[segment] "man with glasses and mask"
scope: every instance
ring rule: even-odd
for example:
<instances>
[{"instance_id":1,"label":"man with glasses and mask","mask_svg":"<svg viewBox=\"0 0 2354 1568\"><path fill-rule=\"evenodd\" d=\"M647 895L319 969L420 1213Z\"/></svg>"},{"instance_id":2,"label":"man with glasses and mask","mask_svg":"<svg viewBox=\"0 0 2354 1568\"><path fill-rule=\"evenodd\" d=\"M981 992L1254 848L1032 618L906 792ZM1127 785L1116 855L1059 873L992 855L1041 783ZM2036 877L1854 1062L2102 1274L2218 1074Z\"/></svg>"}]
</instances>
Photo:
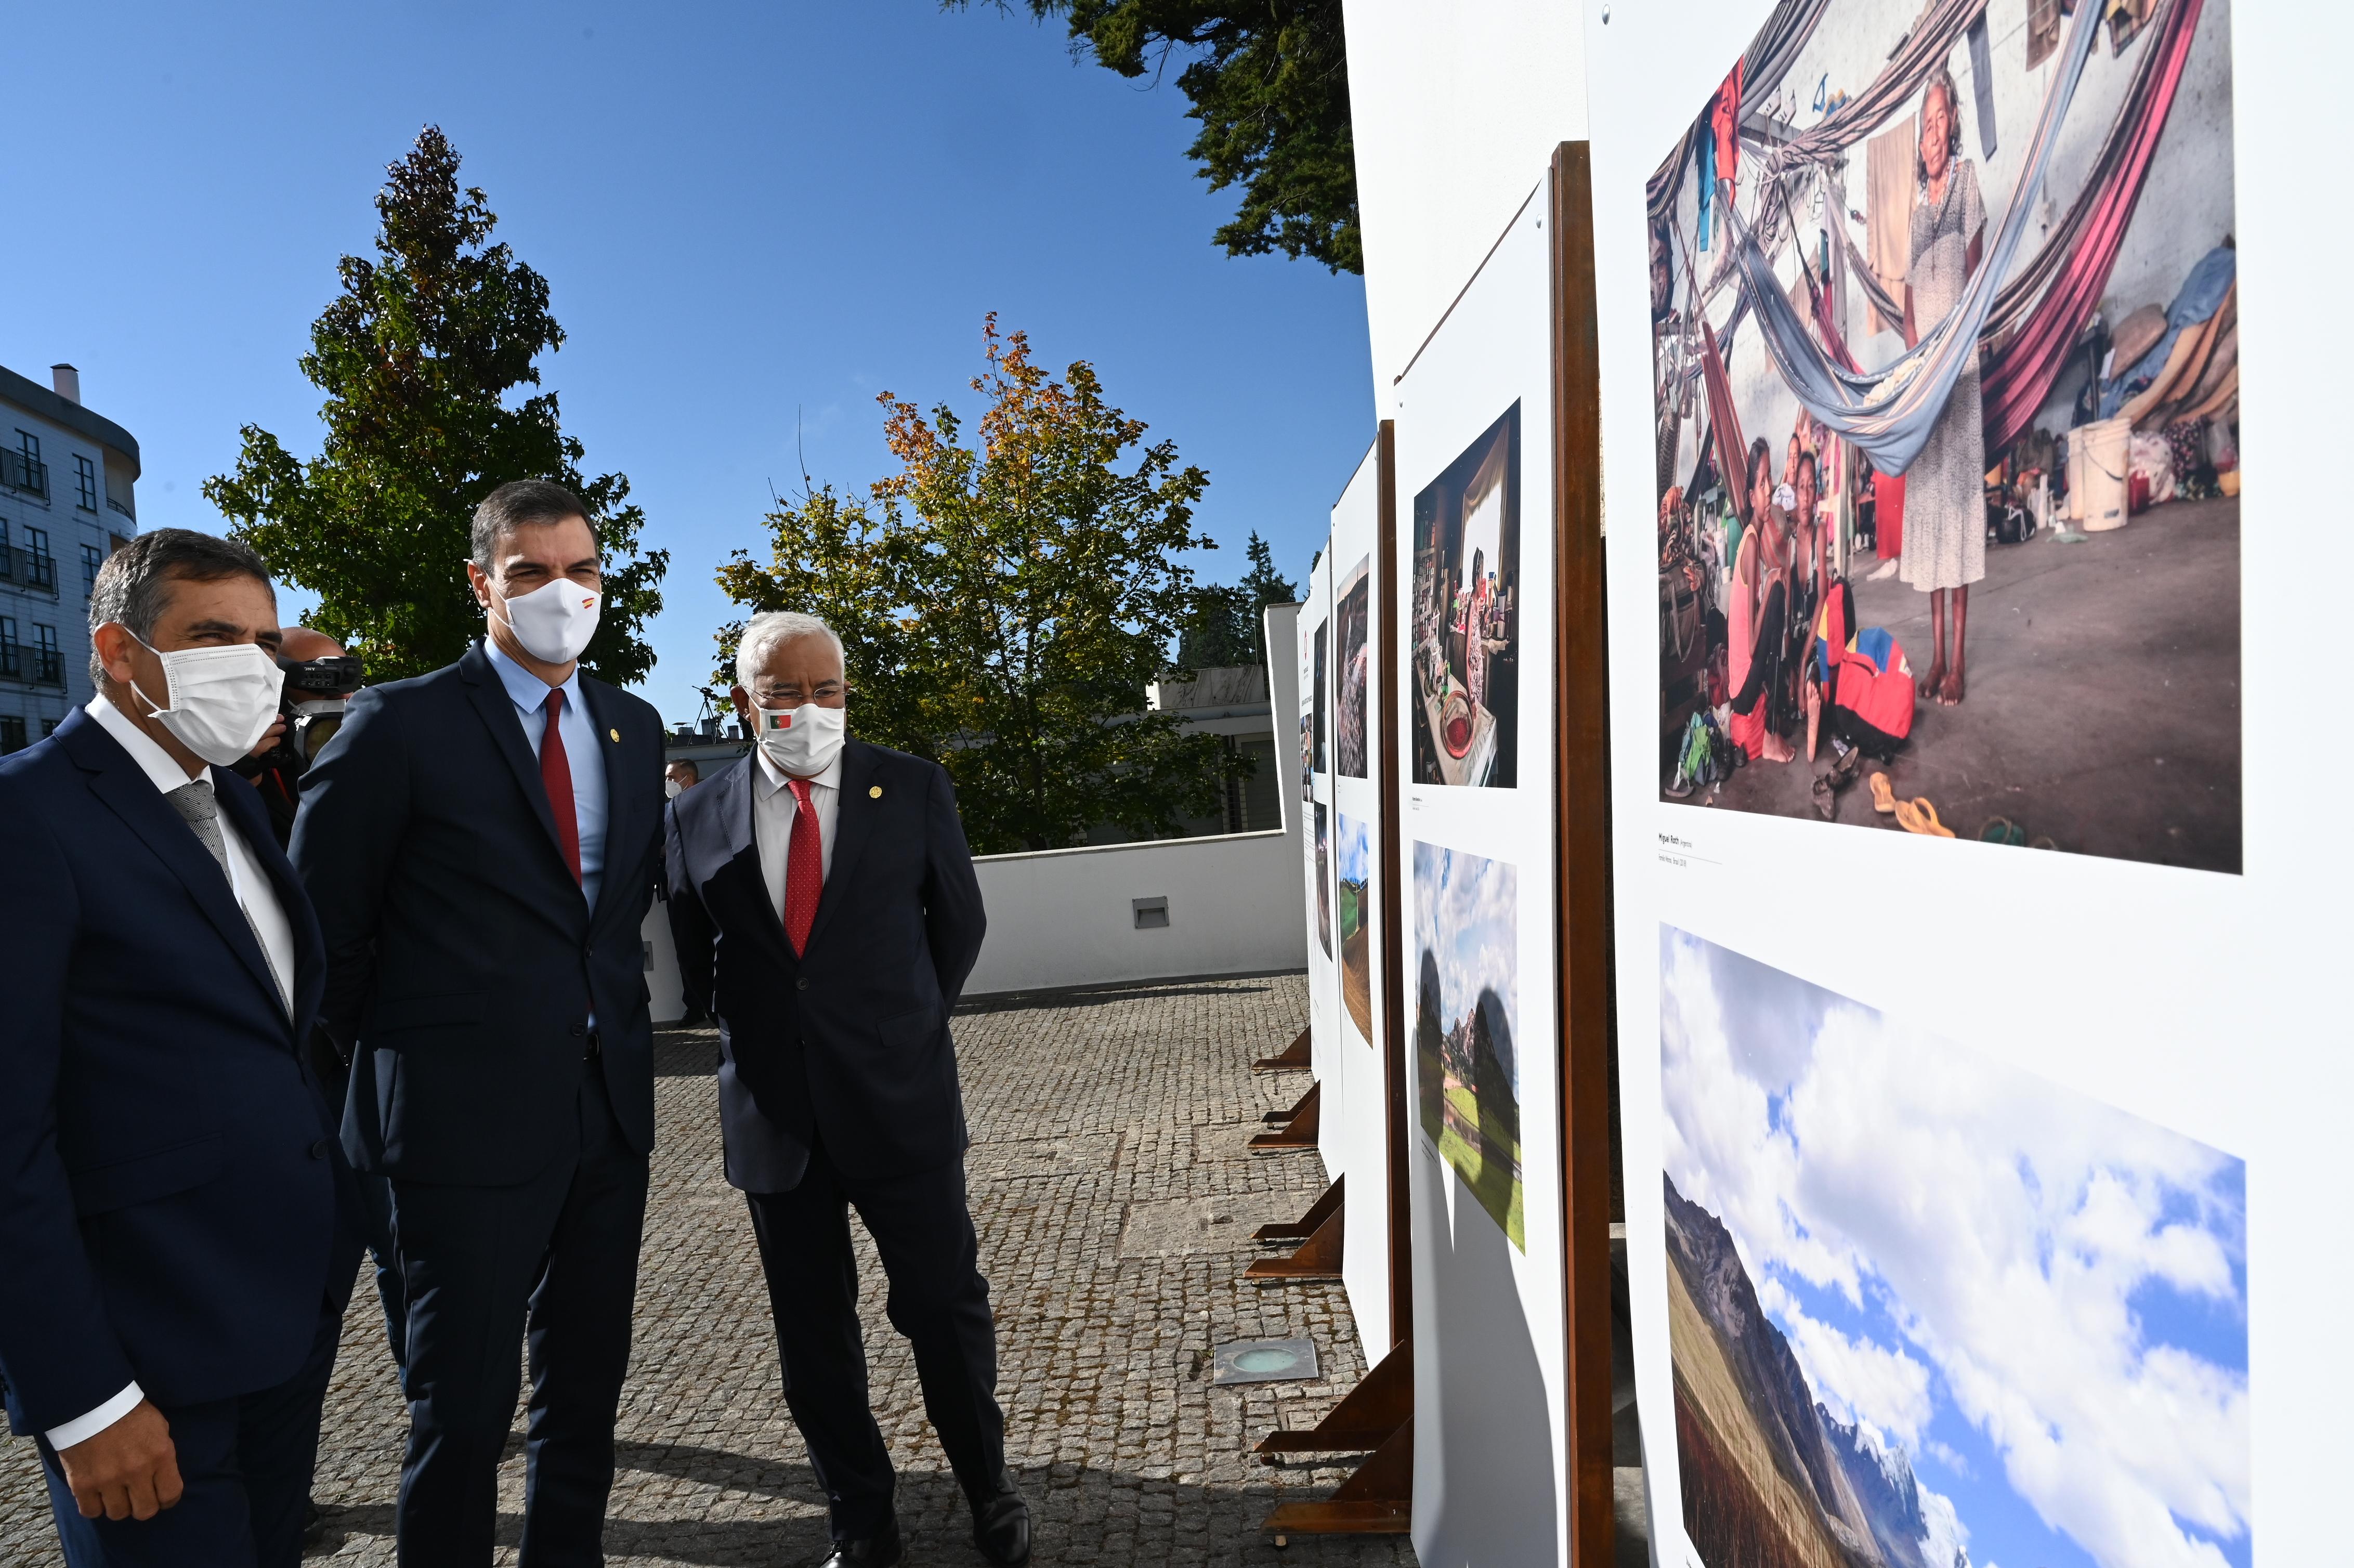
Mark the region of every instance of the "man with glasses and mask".
<instances>
[{"instance_id":1,"label":"man with glasses and mask","mask_svg":"<svg viewBox=\"0 0 2354 1568\"><path fill-rule=\"evenodd\" d=\"M488 635L442 671L361 691L305 778L292 856L319 909L330 970L323 1019L354 1062L344 1137L355 1164L390 1178L408 1330L402 1377L412 1419L397 1508L399 1561L415 1568L484 1568L495 1550L498 1480L528 1333L532 1351L522 1563L598 1563L614 1464L613 1427L627 1361L653 1125L652 1041L640 933L661 863L663 727L652 707L579 670L601 609L600 549L580 500L555 483L519 481L495 489L475 512L467 575Z\"/></svg>"},{"instance_id":2,"label":"man with glasses and mask","mask_svg":"<svg viewBox=\"0 0 2354 1568\"><path fill-rule=\"evenodd\" d=\"M963 1181L967 1137L949 1018L981 948L986 919L949 777L936 763L844 737L847 689L840 639L820 620L773 611L752 617L739 641L734 705L757 744L751 755L670 803L667 836L668 905L688 1000L718 1020L722 1050L718 1084L727 1181L746 1194L768 1284L788 1404L829 1501L834 1548L826 1568L887 1568L901 1559L891 1459L870 1408L847 1210L855 1206L889 1277L888 1319L911 1344L928 1417L973 1512L973 1542L992 1564L1024 1563L1030 1552L1028 1508L1003 1460L1003 1419L995 1397L994 1330Z\"/></svg>"},{"instance_id":3,"label":"man with glasses and mask","mask_svg":"<svg viewBox=\"0 0 2354 1568\"><path fill-rule=\"evenodd\" d=\"M67 1562L76 1564L294 1566L341 1317L354 1283L358 1248L331 1116L303 1050L326 976L313 911L253 790L231 771L279 714L281 631L265 566L241 544L185 530L159 529L128 542L98 568L90 602L95 697L39 744L0 761L0 813L16 830L0 864L0 908L9 909L9 982L0 989L0 1375L13 1429L35 1436Z\"/></svg>"}]
</instances>

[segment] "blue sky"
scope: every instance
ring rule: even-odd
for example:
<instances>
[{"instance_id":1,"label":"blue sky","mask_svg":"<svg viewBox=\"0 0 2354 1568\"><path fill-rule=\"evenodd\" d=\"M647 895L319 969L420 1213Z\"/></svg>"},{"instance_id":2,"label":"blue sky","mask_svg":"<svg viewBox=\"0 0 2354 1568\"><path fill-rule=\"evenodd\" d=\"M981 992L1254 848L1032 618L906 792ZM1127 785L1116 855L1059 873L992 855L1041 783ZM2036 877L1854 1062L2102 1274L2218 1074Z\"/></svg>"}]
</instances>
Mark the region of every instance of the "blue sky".
<instances>
[{"instance_id":1,"label":"blue sky","mask_svg":"<svg viewBox=\"0 0 2354 1568\"><path fill-rule=\"evenodd\" d=\"M1666 1172L1682 1192L1725 1222L1760 1297L1827 1409L1910 1457L1937 1542L1966 1545L1975 1568L2245 1568L2251 1560L2245 1164L2240 1160L1678 931L1662 928L1662 1062Z\"/></svg>"},{"instance_id":2,"label":"blue sky","mask_svg":"<svg viewBox=\"0 0 2354 1568\"><path fill-rule=\"evenodd\" d=\"M1203 564L1214 579L1236 578L1251 528L1275 543L1278 567L1299 581L1373 429L1362 284L1308 262L1228 259L1208 240L1234 197L1208 193L1182 154L1194 129L1174 88L1145 89L1069 56L1059 28L916 0L654 7L409 1L363 7L254 4L231 10L85 4L11 14L10 150L0 180L12 216L0 363L45 383L55 360L80 366L87 402L142 443L141 524L222 527L197 487L234 463L240 424L260 423L304 456L316 450L318 395L294 367L345 252L368 253L382 170L429 121L443 125L501 219L499 234L546 278L569 344L541 365L592 471L625 471L649 516L648 542L673 553L648 694L669 719L690 715L725 608L710 573L737 546L761 549L768 493L797 487L796 420L811 473L854 490L885 471L876 392L970 407L983 313L1029 331L1044 364L1092 359L1113 399L1212 474L1199 522L1224 547Z\"/></svg>"},{"instance_id":3,"label":"blue sky","mask_svg":"<svg viewBox=\"0 0 2354 1568\"><path fill-rule=\"evenodd\" d=\"M1434 952L1437 960L1443 1027L1451 1030L1476 1003L1483 988L1495 991L1512 1026L1512 1059L1505 1063L1518 1092L1517 927L1517 868L1509 863L1418 842L1413 845L1416 952Z\"/></svg>"},{"instance_id":4,"label":"blue sky","mask_svg":"<svg viewBox=\"0 0 2354 1568\"><path fill-rule=\"evenodd\" d=\"M1340 881L1362 884L1369 883L1371 853L1370 825L1341 812L1339 816L1337 875Z\"/></svg>"}]
</instances>

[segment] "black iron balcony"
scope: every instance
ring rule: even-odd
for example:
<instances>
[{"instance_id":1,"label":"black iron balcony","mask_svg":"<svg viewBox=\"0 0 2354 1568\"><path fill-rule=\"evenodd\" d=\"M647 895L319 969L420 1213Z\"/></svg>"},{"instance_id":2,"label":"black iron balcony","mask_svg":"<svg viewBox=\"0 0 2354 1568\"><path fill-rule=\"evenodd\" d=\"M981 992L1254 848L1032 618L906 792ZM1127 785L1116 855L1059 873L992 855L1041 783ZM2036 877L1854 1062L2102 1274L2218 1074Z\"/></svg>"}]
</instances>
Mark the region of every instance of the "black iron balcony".
<instances>
[{"instance_id":1,"label":"black iron balcony","mask_svg":"<svg viewBox=\"0 0 2354 1568\"><path fill-rule=\"evenodd\" d=\"M22 645L14 641L0 641L0 679L24 680L25 662Z\"/></svg>"},{"instance_id":2,"label":"black iron balcony","mask_svg":"<svg viewBox=\"0 0 2354 1568\"><path fill-rule=\"evenodd\" d=\"M37 647L32 651L33 683L42 685L63 686L63 662L60 650Z\"/></svg>"},{"instance_id":3,"label":"black iron balcony","mask_svg":"<svg viewBox=\"0 0 2354 1568\"><path fill-rule=\"evenodd\" d=\"M19 450L0 449L0 484L17 491L31 493L47 501L49 494L48 465Z\"/></svg>"},{"instance_id":4,"label":"black iron balcony","mask_svg":"<svg viewBox=\"0 0 2354 1568\"><path fill-rule=\"evenodd\" d=\"M55 596L58 591L55 556L46 552L37 553L11 546L0 548L0 585Z\"/></svg>"}]
</instances>

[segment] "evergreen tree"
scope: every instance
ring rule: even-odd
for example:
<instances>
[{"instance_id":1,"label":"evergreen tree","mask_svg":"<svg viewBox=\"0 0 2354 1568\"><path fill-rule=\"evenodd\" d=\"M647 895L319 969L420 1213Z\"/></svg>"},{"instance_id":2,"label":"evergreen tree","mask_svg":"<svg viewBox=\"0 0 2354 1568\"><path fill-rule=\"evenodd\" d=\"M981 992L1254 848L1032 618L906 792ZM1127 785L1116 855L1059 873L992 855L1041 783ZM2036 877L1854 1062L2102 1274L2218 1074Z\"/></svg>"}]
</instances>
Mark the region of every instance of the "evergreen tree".
<instances>
[{"instance_id":1,"label":"evergreen tree","mask_svg":"<svg viewBox=\"0 0 2354 1568\"><path fill-rule=\"evenodd\" d=\"M599 627L581 662L594 675L623 685L640 680L654 662L642 627L658 609L667 552L638 550L643 517L622 474L582 477L583 445L561 431L556 393L535 392L509 406L510 393L539 385L538 355L559 349L566 336L550 313L546 280L491 238L496 220L481 188L458 186L459 156L437 126L426 127L377 196L376 259L342 258L342 291L313 325L311 351L297 363L325 396L323 450L306 464L270 432L248 424L235 473L207 479L203 492L282 579L320 595L313 623L359 655L372 682L414 675L452 662L482 625L464 574L473 507L498 484L523 478L552 479L581 497L606 558Z\"/></svg>"}]
</instances>

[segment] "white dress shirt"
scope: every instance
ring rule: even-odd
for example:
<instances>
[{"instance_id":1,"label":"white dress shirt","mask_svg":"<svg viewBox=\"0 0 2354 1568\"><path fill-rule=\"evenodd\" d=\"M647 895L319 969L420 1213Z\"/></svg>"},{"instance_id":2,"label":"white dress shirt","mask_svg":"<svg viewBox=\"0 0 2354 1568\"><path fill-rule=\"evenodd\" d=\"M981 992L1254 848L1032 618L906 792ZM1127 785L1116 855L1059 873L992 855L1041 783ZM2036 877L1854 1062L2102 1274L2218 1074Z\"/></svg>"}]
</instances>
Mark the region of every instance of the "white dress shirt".
<instances>
[{"instance_id":1,"label":"white dress shirt","mask_svg":"<svg viewBox=\"0 0 2354 1568\"><path fill-rule=\"evenodd\" d=\"M579 840L581 891L591 910L595 908L600 884L608 820L608 784L603 758L604 739L583 698L578 666L559 688L565 693L559 728L573 784L575 820ZM484 638L484 651L515 709L535 760L540 754L546 728L546 701L551 687L500 649L493 639Z\"/></svg>"},{"instance_id":2,"label":"white dress shirt","mask_svg":"<svg viewBox=\"0 0 2354 1568\"><path fill-rule=\"evenodd\" d=\"M218 815L232 892L259 936L282 1003L292 1015L291 980L294 968L291 922L263 867L226 809ZM194 781L191 776L101 692L84 710L124 749L160 792L166 795ZM145 1397L135 1381L99 1406L43 1434L53 1448L62 1450L94 1436L131 1413ZM209 770L194 777L209 778Z\"/></svg>"},{"instance_id":3,"label":"white dress shirt","mask_svg":"<svg viewBox=\"0 0 2354 1568\"><path fill-rule=\"evenodd\" d=\"M756 747L754 769L751 779L756 845L771 908L782 918L787 884L788 856L798 805L789 784L789 776L776 767L765 751ZM820 834L822 877L829 873L834 847L843 765L842 754L839 750L826 769L808 781Z\"/></svg>"}]
</instances>

